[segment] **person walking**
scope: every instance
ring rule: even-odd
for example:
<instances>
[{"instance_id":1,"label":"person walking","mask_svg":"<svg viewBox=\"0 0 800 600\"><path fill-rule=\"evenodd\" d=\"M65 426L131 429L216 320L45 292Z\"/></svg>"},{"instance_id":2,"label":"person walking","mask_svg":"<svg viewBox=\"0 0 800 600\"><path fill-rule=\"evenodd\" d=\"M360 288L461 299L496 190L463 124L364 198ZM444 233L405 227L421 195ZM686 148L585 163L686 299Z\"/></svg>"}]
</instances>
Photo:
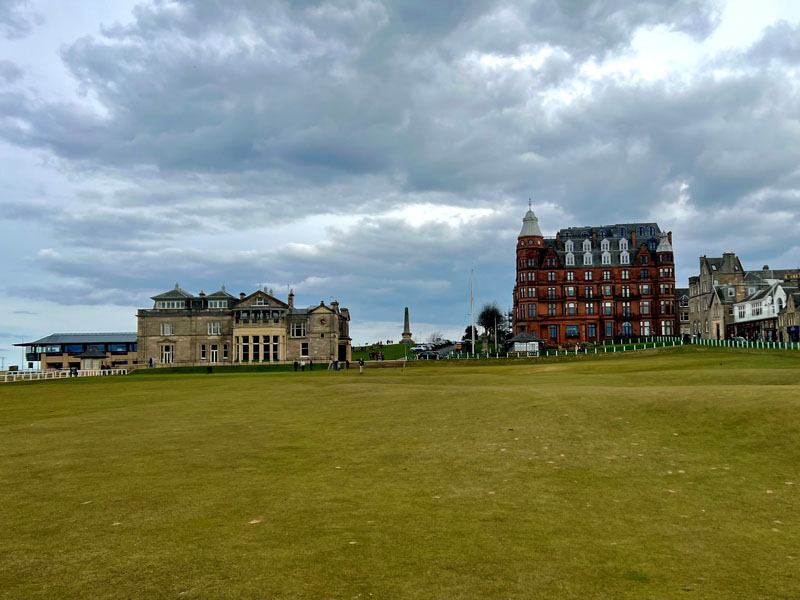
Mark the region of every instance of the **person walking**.
<instances>
[{"instance_id":1,"label":"person walking","mask_svg":"<svg viewBox=\"0 0 800 600\"><path fill-rule=\"evenodd\" d=\"M294 367L294 371L297 372L298 370L299 365L298 361L294 361L293 365Z\"/></svg>"},{"instance_id":2,"label":"person walking","mask_svg":"<svg viewBox=\"0 0 800 600\"><path fill-rule=\"evenodd\" d=\"M359 367L359 373L362 374L363 374L364 364L363 356L361 359L360 357L358 361Z\"/></svg>"},{"instance_id":3,"label":"person walking","mask_svg":"<svg viewBox=\"0 0 800 600\"><path fill-rule=\"evenodd\" d=\"M301 366L301 371L304 372L305 370L305 360L301 360L300 364Z\"/></svg>"},{"instance_id":4,"label":"person walking","mask_svg":"<svg viewBox=\"0 0 800 600\"><path fill-rule=\"evenodd\" d=\"M309 362L309 370L313 370L313 359L310 359Z\"/></svg>"}]
</instances>

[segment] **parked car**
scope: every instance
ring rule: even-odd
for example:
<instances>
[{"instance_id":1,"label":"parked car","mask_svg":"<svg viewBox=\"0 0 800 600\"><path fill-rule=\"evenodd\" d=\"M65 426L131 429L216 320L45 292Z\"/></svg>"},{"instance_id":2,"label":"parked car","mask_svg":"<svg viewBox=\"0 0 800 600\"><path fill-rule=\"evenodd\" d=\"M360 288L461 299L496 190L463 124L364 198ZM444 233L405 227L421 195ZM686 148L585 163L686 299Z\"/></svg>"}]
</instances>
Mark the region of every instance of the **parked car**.
<instances>
[{"instance_id":1,"label":"parked car","mask_svg":"<svg viewBox=\"0 0 800 600\"><path fill-rule=\"evenodd\" d=\"M418 345L418 346L413 347L409 350L412 352L424 352L428 350L427 346L422 345Z\"/></svg>"},{"instance_id":2,"label":"parked car","mask_svg":"<svg viewBox=\"0 0 800 600\"><path fill-rule=\"evenodd\" d=\"M418 359L425 360L437 360L440 358L438 353L430 351L425 351L427 352L423 352L418 355Z\"/></svg>"},{"instance_id":3,"label":"parked car","mask_svg":"<svg viewBox=\"0 0 800 600\"><path fill-rule=\"evenodd\" d=\"M747 343L748 341L746 338L739 336L731 338L734 342L738 342Z\"/></svg>"}]
</instances>

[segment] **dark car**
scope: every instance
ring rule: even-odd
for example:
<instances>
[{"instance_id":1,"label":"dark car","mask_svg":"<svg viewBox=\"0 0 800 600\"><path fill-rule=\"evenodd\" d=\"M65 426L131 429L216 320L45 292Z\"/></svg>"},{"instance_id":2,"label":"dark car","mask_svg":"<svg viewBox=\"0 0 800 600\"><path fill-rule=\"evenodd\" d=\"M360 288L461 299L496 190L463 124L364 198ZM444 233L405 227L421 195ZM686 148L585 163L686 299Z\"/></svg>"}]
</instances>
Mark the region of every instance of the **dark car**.
<instances>
[{"instance_id":1,"label":"dark car","mask_svg":"<svg viewBox=\"0 0 800 600\"><path fill-rule=\"evenodd\" d=\"M427 351L428 352L423 352L418 355L418 359L423 360L437 360L440 358L439 354L435 352Z\"/></svg>"}]
</instances>

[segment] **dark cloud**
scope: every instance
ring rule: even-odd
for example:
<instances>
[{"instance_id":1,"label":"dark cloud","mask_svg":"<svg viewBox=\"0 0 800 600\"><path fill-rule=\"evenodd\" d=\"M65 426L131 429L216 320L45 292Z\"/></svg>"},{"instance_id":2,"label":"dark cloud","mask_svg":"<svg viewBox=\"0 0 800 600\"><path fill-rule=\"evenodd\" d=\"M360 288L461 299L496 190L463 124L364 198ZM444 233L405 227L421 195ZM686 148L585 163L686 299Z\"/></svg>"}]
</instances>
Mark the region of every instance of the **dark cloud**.
<instances>
[{"instance_id":1,"label":"dark cloud","mask_svg":"<svg viewBox=\"0 0 800 600\"><path fill-rule=\"evenodd\" d=\"M509 304L513 275L513 244L527 197L569 222L541 220L543 228L651 219L674 231L681 269L695 269L697 254L741 248L758 255L780 256L795 243L785 224L800 220L797 80L789 69L798 59L797 29L783 22L768 29L750 50L724 53L683 77L671 76L654 81L612 73L588 78L585 67L625 54L638 31L656 27L704 40L720 22L719 2L699 0L615 0L459 2L184 0L139 4L129 23L115 24L65 45L61 55L84 101L55 100L29 89L0 88L0 139L49 157L78 189L62 202L18 196L3 199L4 218L44 226L53 238L30 264L65 283L59 291L63 303L143 306L149 295L171 287L176 279L194 292L224 283L248 292L256 282L294 285L309 303L334 294L368 319L380 320L412 298L423 306L425 320L448 319L464 293L470 267L478 267L488 297ZM251 251L232 251L213 241L249 235L318 215L374 215L331 233L317 246L277 244L266 233ZM492 216L462 225L431 223L417 228L384 213L414 203L494 209ZM49 286L19 282L6 290L16 297L48 298ZM11 62L0 77L12 83L22 76Z\"/></svg>"},{"instance_id":2,"label":"dark cloud","mask_svg":"<svg viewBox=\"0 0 800 600\"><path fill-rule=\"evenodd\" d=\"M42 16L30 9L28 0L0 0L0 35L10 39L15 39L25 37L32 31L34 27L42 22Z\"/></svg>"}]
</instances>

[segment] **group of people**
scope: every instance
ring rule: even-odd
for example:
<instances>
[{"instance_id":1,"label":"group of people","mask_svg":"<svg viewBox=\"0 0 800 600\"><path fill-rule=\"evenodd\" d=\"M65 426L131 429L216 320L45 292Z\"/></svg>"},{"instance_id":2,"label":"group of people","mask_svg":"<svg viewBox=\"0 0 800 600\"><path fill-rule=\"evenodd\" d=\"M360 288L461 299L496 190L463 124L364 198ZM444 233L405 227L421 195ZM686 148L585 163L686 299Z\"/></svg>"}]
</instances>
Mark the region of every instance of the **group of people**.
<instances>
[{"instance_id":1,"label":"group of people","mask_svg":"<svg viewBox=\"0 0 800 600\"><path fill-rule=\"evenodd\" d=\"M350 369L350 360L344 360L346 361L333 360L329 365L328 369L331 370L338 371L343 369L348 370ZM297 372L298 370L305 371L306 365L305 359L300 361L294 361L294 371ZM360 374L363 374L364 364L364 359L360 357L358 361ZM309 370L313 370L313 360L308 361Z\"/></svg>"},{"instance_id":2,"label":"group of people","mask_svg":"<svg viewBox=\"0 0 800 600\"><path fill-rule=\"evenodd\" d=\"M304 372L306 367L306 362L304 359L300 361L294 361L294 372L298 371L299 366L300 370ZM309 360L308 362L309 370L313 370L313 360Z\"/></svg>"},{"instance_id":3,"label":"group of people","mask_svg":"<svg viewBox=\"0 0 800 600\"><path fill-rule=\"evenodd\" d=\"M382 351L374 351L369 353L369 359L372 360L384 360L384 355Z\"/></svg>"}]
</instances>

